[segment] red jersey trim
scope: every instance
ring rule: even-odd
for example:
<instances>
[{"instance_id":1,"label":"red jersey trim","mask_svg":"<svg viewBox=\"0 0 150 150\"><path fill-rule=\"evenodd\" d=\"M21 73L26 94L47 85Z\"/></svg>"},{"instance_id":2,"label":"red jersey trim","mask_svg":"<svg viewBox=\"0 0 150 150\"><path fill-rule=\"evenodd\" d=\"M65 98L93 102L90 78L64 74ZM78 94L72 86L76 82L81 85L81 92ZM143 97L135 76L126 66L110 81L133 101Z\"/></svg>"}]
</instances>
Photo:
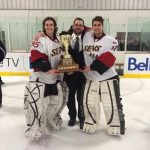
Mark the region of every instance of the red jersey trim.
<instances>
[{"instance_id":1,"label":"red jersey trim","mask_svg":"<svg viewBox=\"0 0 150 150\"><path fill-rule=\"evenodd\" d=\"M36 50L31 50L31 63L37 60L38 59L43 58L44 60L48 60L48 56L47 55L40 52Z\"/></svg>"},{"instance_id":2,"label":"red jersey trim","mask_svg":"<svg viewBox=\"0 0 150 150\"><path fill-rule=\"evenodd\" d=\"M108 52L104 53L98 57L98 60L103 63L103 64L109 68L112 67L115 62L116 59L112 53Z\"/></svg>"}]
</instances>

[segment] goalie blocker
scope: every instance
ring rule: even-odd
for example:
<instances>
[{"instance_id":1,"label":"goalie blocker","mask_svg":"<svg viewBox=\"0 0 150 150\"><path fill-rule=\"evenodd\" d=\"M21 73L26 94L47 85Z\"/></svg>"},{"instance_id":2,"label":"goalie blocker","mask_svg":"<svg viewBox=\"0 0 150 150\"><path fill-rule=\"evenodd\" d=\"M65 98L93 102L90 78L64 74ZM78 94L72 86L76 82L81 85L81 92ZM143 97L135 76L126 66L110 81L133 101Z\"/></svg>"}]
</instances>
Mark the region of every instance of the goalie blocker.
<instances>
[{"instance_id":1,"label":"goalie blocker","mask_svg":"<svg viewBox=\"0 0 150 150\"><path fill-rule=\"evenodd\" d=\"M118 86L118 81L116 80L106 80L108 81L97 82L91 81L87 81L85 87L83 105L84 105L84 109L85 119L82 131L90 133L94 133L96 130L99 124L100 116L100 102L102 102L102 107L103 105L104 112L107 122L107 131L109 135L116 135L125 134L125 123L124 116L122 108L121 100L120 96L120 92Z\"/></svg>"}]
</instances>

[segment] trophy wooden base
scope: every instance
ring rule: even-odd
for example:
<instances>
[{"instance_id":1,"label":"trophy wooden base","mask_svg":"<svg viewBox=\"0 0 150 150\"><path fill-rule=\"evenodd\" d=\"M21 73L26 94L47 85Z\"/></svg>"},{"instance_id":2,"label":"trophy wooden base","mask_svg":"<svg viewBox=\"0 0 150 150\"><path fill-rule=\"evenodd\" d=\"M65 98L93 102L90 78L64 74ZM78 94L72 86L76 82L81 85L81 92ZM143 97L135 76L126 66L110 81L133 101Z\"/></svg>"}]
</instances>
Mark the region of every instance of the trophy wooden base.
<instances>
[{"instance_id":1,"label":"trophy wooden base","mask_svg":"<svg viewBox=\"0 0 150 150\"><path fill-rule=\"evenodd\" d=\"M79 66L75 64L71 65L63 66L65 65L59 65L57 69L58 69L58 71L62 73L67 72L71 72L80 71Z\"/></svg>"},{"instance_id":2,"label":"trophy wooden base","mask_svg":"<svg viewBox=\"0 0 150 150\"><path fill-rule=\"evenodd\" d=\"M67 72L71 72L80 71L79 66L79 65L75 63L72 59L68 58L67 59L63 59L60 65L57 67L58 71L62 73Z\"/></svg>"}]
</instances>

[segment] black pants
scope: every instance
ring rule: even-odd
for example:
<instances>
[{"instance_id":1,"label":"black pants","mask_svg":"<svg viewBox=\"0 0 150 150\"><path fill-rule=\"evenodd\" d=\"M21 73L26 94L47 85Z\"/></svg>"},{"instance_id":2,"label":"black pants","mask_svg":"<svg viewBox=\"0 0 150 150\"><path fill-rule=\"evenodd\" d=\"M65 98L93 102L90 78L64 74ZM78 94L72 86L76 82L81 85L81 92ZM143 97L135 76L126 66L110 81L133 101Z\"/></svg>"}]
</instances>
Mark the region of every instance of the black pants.
<instances>
[{"instance_id":1,"label":"black pants","mask_svg":"<svg viewBox=\"0 0 150 150\"><path fill-rule=\"evenodd\" d=\"M76 119L77 114L76 105L75 94L76 96L76 97L78 104L78 117L80 121L84 120L83 105L83 100L81 96L83 94L82 89L83 83L85 82L85 78L83 74L84 73L78 72L76 72L70 75L65 74L64 80L65 80L69 89L69 93L68 98L67 106L69 110L69 113L68 113L70 117L70 119Z\"/></svg>"}]
</instances>

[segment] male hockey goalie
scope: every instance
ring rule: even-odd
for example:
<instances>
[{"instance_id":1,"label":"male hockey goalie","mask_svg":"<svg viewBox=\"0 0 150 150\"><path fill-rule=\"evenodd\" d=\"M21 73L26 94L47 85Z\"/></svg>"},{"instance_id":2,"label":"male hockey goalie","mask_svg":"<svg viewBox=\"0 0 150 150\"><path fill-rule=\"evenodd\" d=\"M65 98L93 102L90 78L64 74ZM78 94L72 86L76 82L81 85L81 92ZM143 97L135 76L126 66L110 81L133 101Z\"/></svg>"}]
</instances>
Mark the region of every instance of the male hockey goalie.
<instances>
[{"instance_id":1,"label":"male hockey goalie","mask_svg":"<svg viewBox=\"0 0 150 150\"><path fill-rule=\"evenodd\" d=\"M62 125L62 120L60 116L60 114L62 111L64 107L66 98L64 97L66 93L66 91L65 93L66 87L64 89L64 84L62 84L63 74L59 73L60 72L56 69L61 60L62 51L62 47L58 40L56 36L57 25L55 19L52 17L48 17L43 20L43 31L45 35L44 37L39 37L38 41L34 41L32 46L31 49L31 64L34 70L31 75L30 78L30 82L26 85L25 89L24 102L24 106L26 118L27 128L25 135L34 140L37 140L43 135L46 124L54 128L55 129L59 129Z\"/></svg>"}]
</instances>

